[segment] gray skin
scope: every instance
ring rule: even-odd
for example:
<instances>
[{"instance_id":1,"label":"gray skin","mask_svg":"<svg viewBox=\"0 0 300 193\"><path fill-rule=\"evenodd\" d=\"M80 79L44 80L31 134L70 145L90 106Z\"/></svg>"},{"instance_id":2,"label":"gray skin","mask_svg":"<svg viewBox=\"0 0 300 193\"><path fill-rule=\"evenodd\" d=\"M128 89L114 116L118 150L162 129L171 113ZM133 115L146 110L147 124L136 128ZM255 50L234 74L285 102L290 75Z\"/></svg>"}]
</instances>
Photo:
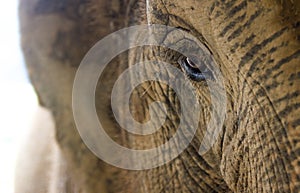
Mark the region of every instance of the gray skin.
<instances>
[{"instance_id":1,"label":"gray skin","mask_svg":"<svg viewBox=\"0 0 300 193\"><path fill-rule=\"evenodd\" d=\"M85 193L126 192L260 192L300 192L300 59L300 2L295 0L279 1L266 0L262 1L200 0L180 0L166 1L152 0L147 3L143 1L93 0L80 1L76 0L22 0L20 6L22 45L31 80L38 94L40 103L52 111L54 117L56 139L50 138L49 144L58 145L59 158L53 159L63 172L53 171L52 180L46 182L37 177L27 179L32 191L25 191L16 184L16 193L40 191L34 190L35 184L46 183L50 192L80 192ZM207 86L201 81L192 81L197 91L198 100L203 106L198 130L193 140L187 149L174 160L160 167L144 171L128 171L108 165L92 154L83 143L76 129L72 114L72 87L76 70L85 53L99 40L108 34L124 27L139 24L163 24L181 28L198 38L210 51L223 75L227 98L227 113L222 130L211 150L201 157L197 152L210 116L210 100ZM108 134L121 145L133 148L149 148L165 142L176 130L178 123L178 116L171 111L165 124L158 133L145 137L134 137L124 131L119 129L113 118L110 108L110 90L119 74L129 66L144 59L160 59L166 61L181 69L176 60L177 54L160 49L148 47L135 49L121 55L110 64L111 68L106 70L96 91L96 106L99 116L103 121ZM179 103L174 94L167 86L156 82L143 84L132 94L132 117L142 122L148 119L148 107L151 102L158 100L168 102L170 109L178 109ZM32 170L44 169L47 173L54 168L47 165L33 165ZM63 182L56 186L51 182Z\"/></svg>"}]
</instances>

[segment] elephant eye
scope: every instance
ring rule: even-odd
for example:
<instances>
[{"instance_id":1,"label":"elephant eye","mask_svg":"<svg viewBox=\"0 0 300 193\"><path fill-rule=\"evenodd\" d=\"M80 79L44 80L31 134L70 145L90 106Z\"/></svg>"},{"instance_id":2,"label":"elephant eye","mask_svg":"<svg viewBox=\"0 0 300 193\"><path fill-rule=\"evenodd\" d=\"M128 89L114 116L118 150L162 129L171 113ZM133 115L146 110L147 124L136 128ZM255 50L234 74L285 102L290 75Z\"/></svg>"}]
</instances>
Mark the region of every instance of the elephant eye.
<instances>
[{"instance_id":1,"label":"elephant eye","mask_svg":"<svg viewBox=\"0 0 300 193\"><path fill-rule=\"evenodd\" d=\"M213 77L212 73L210 69L208 69L207 65L204 64L204 61L201 60L195 56L191 56L187 57L183 56L180 58L179 58L178 62L183 70L189 78L197 82L204 81L207 79L211 79Z\"/></svg>"}]
</instances>

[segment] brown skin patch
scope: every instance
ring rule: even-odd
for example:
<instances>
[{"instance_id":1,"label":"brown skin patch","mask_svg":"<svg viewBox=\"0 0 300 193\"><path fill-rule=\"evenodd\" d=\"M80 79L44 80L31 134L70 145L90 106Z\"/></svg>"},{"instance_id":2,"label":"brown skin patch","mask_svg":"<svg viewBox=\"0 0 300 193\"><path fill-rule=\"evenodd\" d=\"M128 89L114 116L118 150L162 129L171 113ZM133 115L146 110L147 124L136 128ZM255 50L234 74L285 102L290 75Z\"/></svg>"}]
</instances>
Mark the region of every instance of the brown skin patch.
<instances>
[{"instance_id":1,"label":"brown skin patch","mask_svg":"<svg viewBox=\"0 0 300 193\"><path fill-rule=\"evenodd\" d=\"M150 10L148 18L152 23L171 25L189 32L199 39L210 51L223 74L227 97L227 114L222 131L211 151L200 157L198 151L210 114L210 101L206 84L192 82L198 90L198 100L204 106L201 113L202 117L195 137L191 144L180 156L164 166L144 171L129 171L116 168L104 163L93 155L82 142L76 130L72 114L71 97L74 75L82 58L91 46L106 35L125 26L146 23L146 5L144 1L65 0L61 1L31 0L22 0L20 8L22 44L31 80L37 90L41 103L52 111L56 125L56 141L67 163L69 182L73 187L63 192L82 192L93 193L104 192L258 192L299 192L300 135L299 130L300 99L299 92L300 34L299 1L216 1L200 0L150 1ZM107 132L120 144L129 147L144 148L152 147L167 141L176 129L178 116L170 110L169 118L161 131L146 140L142 138L137 139L120 129L115 122L111 113L109 92L114 83L114 79L128 66L145 59L154 59L167 60L180 69L175 59L176 54L162 49L143 48L130 50L114 60L98 87L96 94L96 104L99 117L105 121ZM159 84L146 83L138 88L132 97L134 104L131 108L132 113L139 122L147 119L147 107L155 100L164 100L174 109L178 109L179 105L173 91L166 86Z\"/></svg>"}]
</instances>

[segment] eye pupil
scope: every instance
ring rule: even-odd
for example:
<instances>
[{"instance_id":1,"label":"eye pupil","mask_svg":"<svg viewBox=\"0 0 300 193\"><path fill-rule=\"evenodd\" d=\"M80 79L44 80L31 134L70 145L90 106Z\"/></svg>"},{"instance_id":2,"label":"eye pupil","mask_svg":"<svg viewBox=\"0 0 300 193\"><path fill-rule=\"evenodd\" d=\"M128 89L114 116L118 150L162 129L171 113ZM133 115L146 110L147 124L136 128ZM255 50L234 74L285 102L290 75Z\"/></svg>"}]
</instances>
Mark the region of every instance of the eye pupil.
<instances>
[{"instance_id":1,"label":"eye pupil","mask_svg":"<svg viewBox=\"0 0 300 193\"><path fill-rule=\"evenodd\" d=\"M191 57L183 57L180 61L179 59L179 64L180 64L183 70L187 75L190 78L195 81L201 82L199 81L205 81L208 77L209 79L212 77L212 73L211 72L203 63L203 61L193 56ZM201 69L198 68L200 67Z\"/></svg>"},{"instance_id":2,"label":"eye pupil","mask_svg":"<svg viewBox=\"0 0 300 193\"><path fill-rule=\"evenodd\" d=\"M198 68L196 65L190 58L186 57L186 61L190 66L190 67L195 68L199 69Z\"/></svg>"}]
</instances>

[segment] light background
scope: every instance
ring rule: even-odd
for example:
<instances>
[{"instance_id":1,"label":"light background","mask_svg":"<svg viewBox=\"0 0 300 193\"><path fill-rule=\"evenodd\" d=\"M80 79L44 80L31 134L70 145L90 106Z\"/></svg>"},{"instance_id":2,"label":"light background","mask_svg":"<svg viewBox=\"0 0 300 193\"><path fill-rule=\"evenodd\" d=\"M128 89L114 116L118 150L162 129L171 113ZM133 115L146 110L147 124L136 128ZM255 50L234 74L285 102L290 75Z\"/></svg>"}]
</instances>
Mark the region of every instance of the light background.
<instances>
[{"instance_id":1,"label":"light background","mask_svg":"<svg viewBox=\"0 0 300 193\"><path fill-rule=\"evenodd\" d=\"M18 0L10 0L6 1L3 1L0 7L0 22L1 26L0 35L0 54L1 58L0 63L0 157L0 193L13 193L14 176L15 168L15 162L18 150L28 131L29 126L33 116L37 108L37 102L36 97L27 77L25 67L20 48L20 37L18 23ZM25 176L23 180L27 180Z\"/></svg>"}]
</instances>

